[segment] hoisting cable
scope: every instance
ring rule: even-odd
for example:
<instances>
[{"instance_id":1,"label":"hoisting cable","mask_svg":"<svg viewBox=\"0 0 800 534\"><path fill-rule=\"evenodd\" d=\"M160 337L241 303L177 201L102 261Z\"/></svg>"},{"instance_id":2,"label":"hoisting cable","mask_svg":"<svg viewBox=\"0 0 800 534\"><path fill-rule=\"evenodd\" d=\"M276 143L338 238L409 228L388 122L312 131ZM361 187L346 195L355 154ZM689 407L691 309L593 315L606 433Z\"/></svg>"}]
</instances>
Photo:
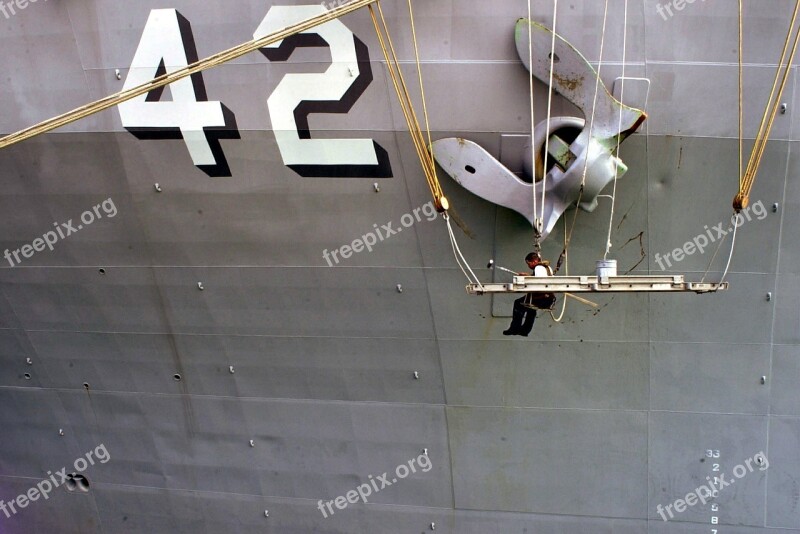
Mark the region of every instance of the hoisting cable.
<instances>
[{"instance_id":1,"label":"hoisting cable","mask_svg":"<svg viewBox=\"0 0 800 534\"><path fill-rule=\"evenodd\" d=\"M53 130L115 106L184 78L230 61L299 33L303 32L371 4L377 0L355 0L331 10L314 16L260 38L239 45L213 55L170 73L159 76L148 82L103 98L4 137L0 139L0 148L4 148L33 137Z\"/></svg>"},{"instance_id":2,"label":"hoisting cable","mask_svg":"<svg viewBox=\"0 0 800 534\"><path fill-rule=\"evenodd\" d=\"M395 90L414 145L438 212L446 211L449 206L443 192L435 172L435 164L431 152L425 145L425 139L421 132L421 128L396 54L388 27L379 2L376 2L380 19L380 25L372 5L368 6L370 13L382 51L387 62L387 68Z\"/></svg>"},{"instance_id":3,"label":"hoisting cable","mask_svg":"<svg viewBox=\"0 0 800 534\"><path fill-rule=\"evenodd\" d=\"M625 0L624 6L623 29L622 73L621 79L620 102L624 104L624 89L627 45L628 25L628 0ZM611 204L611 210L609 220L609 226L604 256L604 260L606 260L611 248L611 236L615 209L616 193L619 170L619 165L615 165ZM618 134L617 139L616 154L619 158L621 141L622 136ZM622 130L623 108L620 107L618 132Z\"/></svg>"},{"instance_id":4,"label":"hoisting cable","mask_svg":"<svg viewBox=\"0 0 800 534\"><path fill-rule=\"evenodd\" d=\"M428 151L432 164L435 162L430 148L433 144L430 129L429 119L424 89L418 45L415 26L415 20L413 11L412 0L407 0L410 19L410 23L412 34L412 40L414 48L417 71L420 90L420 94L426 130L429 150ZM435 163L433 166L433 172L438 184L438 178L436 174ZM440 185L438 190L442 191Z\"/></svg>"},{"instance_id":5,"label":"hoisting cable","mask_svg":"<svg viewBox=\"0 0 800 534\"><path fill-rule=\"evenodd\" d=\"M740 225L740 211L748 206L750 193L763 157L788 79L789 73L800 42L800 27L795 28L800 10L800 0L796 3L782 51L776 70L775 78L759 128L746 170L742 174L743 160L743 140L744 136L743 113L743 0L738 1L739 28L739 165L739 190L733 201L733 229L732 242L727 263L720 280L721 284L728 274L735 247L737 230ZM723 236L700 282L704 282L714 260L727 235ZM796 32L790 54L789 47L793 32ZM782 79L780 72L784 68Z\"/></svg>"},{"instance_id":6,"label":"hoisting cable","mask_svg":"<svg viewBox=\"0 0 800 534\"><path fill-rule=\"evenodd\" d=\"M369 6L370 13L387 66L396 93L414 145L437 209L443 216L446 222L450 243L457 263L462 272L471 284L475 284L482 290L483 286L461 251L454 233L448 211L449 203L444 195L436 173L435 161L431 149L432 143L423 82L411 0L407 0L411 19L412 33L420 92L423 103L423 110L428 139L427 145L398 59L387 23L379 1L375 2L378 10L377 17L373 8Z\"/></svg>"},{"instance_id":7,"label":"hoisting cable","mask_svg":"<svg viewBox=\"0 0 800 534\"><path fill-rule=\"evenodd\" d=\"M604 48L607 25L609 0L605 0L604 12L597 75L595 82L595 89L587 139L587 151L591 140L594 126L596 106L598 97L601 77L601 72L603 64ZM576 226L577 217L579 209L576 207L580 205L584 191L588 168L588 156L584 161L581 184L572 223L570 226L569 233L565 240L564 247L557 262L554 274L560 269L562 262L566 259L573 232Z\"/></svg>"},{"instance_id":8,"label":"hoisting cable","mask_svg":"<svg viewBox=\"0 0 800 534\"><path fill-rule=\"evenodd\" d=\"M738 155L740 190L741 191L743 172L743 142L744 136L743 95L744 91L743 84L744 75L743 66L743 0L739 0L738 3L738 86L738 133L739 137L738 142ZM727 275L735 248L736 236L739 224L739 212L734 210L734 215L735 219L731 246L727 263L719 283L723 283Z\"/></svg>"},{"instance_id":9,"label":"hoisting cable","mask_svg":"<svg viewBox=\"0 0 800 534\"><path fill-rule=\"evenodd\" d=\"M448 213L444 212L443 216L446 222L452 249L457 262L463 273L470 283L473 283L477 285L482 292L484 288L479 279L469 265L459 247L450 222L450 217Z\"/></svg>"},{"instance_id":10,"label":"hoisting cable","mask_svg":"<svg viewBox=\"0 0 800 534\"><path fill-rule=\"evenodd\" d=\"M722 284L727 276L730 265L735 247L737 230L739 226L739 221L740 213L735 213L734 217L735 217L734 227L733 231L731 249L728 260L727 261L726 266L719 283Z\"/></svg>"},{"instance_id":11,"label":"hoisting cable","mask_svg":"<svg viewBox=\"0 0 800 534\"><path fill-rule=\"evenodd\" d=\"M800 0L796 4L782 52L781 57L777 66L775 79L759 129L746 171L742 177L740 174L740 185L739 190L733 201L733 209L738 213L748 205L751 191L766 148L767 143L778 111L784 90L787 84L792 65L800 40L800 27L795 31L795 26L800 10ZM787 56L793 31L797 32L791 49L791 53ZM780 72L784 68L782 79Z\"/></svg>"},{"instance_id":12,"label":"hoisting cable","mask_svg":"<svg viewBox=\"0 0 800 534\"><path fill-rule=\"evenodd\" d=\"M545 125L545 143L543 161L542 193L541 202L541 217L537 216L534 199L534 222L535 226L534 241L534 247L537 253L541 250L540 240L544 225L545 204L546 196L547 164L547 160L549 156L549 130L551 117L553 94L553 85L555 57L555 47L557 23L558 0L554 0L553 20L553 24L550 56L549 54L550 64L548 90L547 113ZM533 196L536 196L535 182L534 178ZM534 176L535 174L535 159L534 161ZM532 137L534 132L532 129Z\"/></svg>"},{"instance_id":13,"label":"hoisting cable","mask_svg":"<svg viewBox=\"0 0 800 534\"><path fill-rule=\"evenodd\" d=\"M743 107L743 9L743 0L738 0L738 180L740 191L742 186L743 172L743 146L744 130ZM700 283L704 283L707 276L722 246L727 238L727 233L719 242L712 257L708 263L701 279ZM734 248L732 244L729 254L727 264L729 267ZM737 228L738 227L734 227L734 239ZM728 267L726 267L725 274L727 274ZM775 88L773 85L773 92Z\"/></svg>"},{"instance_id":14,"label":"hoisting cable","mask_svg":"<svg viewBox=\"0 0 800 534\"><path fill-rule=\"evenodd\" d=\"M599 59L593 102L587 138L587 150L592 137L596 113L596 107L599 91L607 25L609 0L605 0ZM576 209L568 232L566 216L564 220L564 245L552 274L556 275L564 264L568 276L568 250L576 224L578 209ZM551 43L550 91L548 101L547 126L549 129L549 123L551 112L552 80L555 56L555 46L557 5L554 14L553 39ZM598 307L597 303L569 294L565 294L561 312L556 318L552 310L548 310L554 322L558 323L562 321L565 313L567 297L573 298L589 306ZM579 196L576 204L580 204L584 190L588 169L588 157L584 162ZM531 127L532 135L535 129L533 89L533 77L530 76L530 85ZM537 201L534 187L533 197L535 238L539 235L537 231ZM543 174L546 178L547 166L549 130L546 134L546 143L543 167ZM536 157L534 144L531 142L531 159L533 163L533 179L535 184L536 170ZM531 27L529 23L529 64L532 65L532 46ZM531 2L528 0L528 20L531 21ZM542 211L544 213L544 190L543 188ZM537 239L535 246L539 244Z\"/></svg>"},{"instance_id":15,"label":"hoisting cable","mask_svg":"<svg viewBox=\"0 0 800 534\"><path fill-rule=\"evenodd\" d=\"M562 254L559 258L559 263L555 268L554 275L561 266L560 263L563 259L565 262L565 269L567 277L569 275L568 266L567 243L567 221L565 216L564 219L564 248ZM557 318L555 316L552 310L548 310L552 320L557 323L561 322L565 313L567 300L566 294L562 302L562 308Z\"/></svg>"},{"instance_id":16,"label":"hoisting cable","mask_svg":"<svg viewBox=\"0 0 800 534\"><path fill-rule=\"evenodd\" d=\"M743 106L743 92L744 94L743 81L744 76L743 67L743 0L738 0L738 68L739 86L738 101L739 115L738 120L739 132L738 149L740 193L742 189L743 171L743 149L744 129ZM735 211L735 219L731 247L725 269L719 283L723 283L730 267L733 254L735 248L736 236L739 224L739 212Z\"/></svg>"},{"instance_id":17,"label":"hoisting cable","mask_svg":"<svg viewBox=\"0 0 800 534\"><path fill-rule=\"evenodd\" d=\"M744 128L744 108L743 103L744 89L743 85L744 81L743 62L743 0L738 0L738 113L738 133L739 137L738 142L738 169L739 187L741 191L743 172L743 150Z\"/></svg>"},{"instance_id":18,"label":"hoisting cable","mask_svg":"<svg viewBox=\"0 0 800 534\"><path fill-rule=\"evenodd\" d=\"M539 240L537 237L538 230L536 221L537 203L535 188L536 180L536 149L534 145L535 121L534 87L533 74L529 74L529 91L531 142L532 203L533 215L534 239L534 250L539 244ZM528 34L528 65L533 66L533 52L532 29L532 13L531 0L527 0Z\"/></svg>"}]
</instances>

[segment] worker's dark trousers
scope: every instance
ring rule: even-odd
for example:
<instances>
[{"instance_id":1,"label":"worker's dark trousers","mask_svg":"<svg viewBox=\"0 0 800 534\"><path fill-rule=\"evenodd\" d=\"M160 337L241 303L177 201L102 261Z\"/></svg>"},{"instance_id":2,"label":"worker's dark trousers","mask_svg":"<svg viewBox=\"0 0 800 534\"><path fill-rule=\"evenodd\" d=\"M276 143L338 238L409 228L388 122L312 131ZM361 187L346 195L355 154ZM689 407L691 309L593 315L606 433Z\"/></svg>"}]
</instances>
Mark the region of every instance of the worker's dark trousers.
<instances>
[{"instance_id":1,"label":"worker's dark trousers","mask_svg":"<svg viewBox=\"0 0 800 534\"><path fill-rule=\"evenodd\" d=\"M526 295L515 300L513 311L512 322L508 329L523 335L528 335L531 331L537 315L535 310L525 306L524 303L526 299Z\"/></svg>"}]
</instances>

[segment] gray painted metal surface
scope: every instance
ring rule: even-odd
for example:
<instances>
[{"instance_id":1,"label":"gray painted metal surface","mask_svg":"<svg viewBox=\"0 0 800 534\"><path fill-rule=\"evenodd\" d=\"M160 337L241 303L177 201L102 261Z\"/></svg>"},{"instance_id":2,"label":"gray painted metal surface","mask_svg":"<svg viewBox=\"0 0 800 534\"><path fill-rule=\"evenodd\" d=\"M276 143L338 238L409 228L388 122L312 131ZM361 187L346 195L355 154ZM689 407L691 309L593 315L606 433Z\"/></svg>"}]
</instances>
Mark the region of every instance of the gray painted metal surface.
<instances>
[{"instance_id":1,"label":"gray painted metal surface","mask_svg":"<svg viewBox=\"0 0 800 534\"><path fill-rule=\"evenodd\" d=\"M513 298L469 296L451 254L443 221L423 217L366 251L330 263L323 255L422 207L431 200L385 70L367 12L343 20L368 47L374 79L346 114L310 114L312 136L372 138L388 152L393 178L303 178L282 164L266 102L286 73L324 71L331 55L322 47L300 48L284 63L253 54L204 74L207 95L235 112L242 139L221 140L232 176L211 178L195 167L182 140L139 140L125 130L113 110L0 152L0 252L20 247L111 197L118 210L13 267L0 257L0 499L7 503L103 443L111 459L86 468L89 492L57 490L0 520L1 532L278 532L444 532L453 534L499 532L652 534L800 532L800 274L797 229L800 210L797 68L793 70L786 114L779 116L752 199L765 207L740 227L727 291L713 295L597 295L598 311L570 303L561 325L540 314L530 339L504 338ZM727 229L736 181L736 1L694 2L665 20L658 12L659 0L630 1L626 75L650 78L649 121L621 149L629 172L619 184L611 241L620 272L702 276L718 242L678 261L673 252L720 223ZM200 57L248 40L272 3L241 2L53 0L33 3L1 21L0 131L8 133L121 89L150 9L175 7L191 22ZM414 5L433 138L469 137L505 163L515 137L529 133L528 74L514 49L514 24L528 12L524 1L435 0ZM468 235L457 229L463 252L475 267L489 260L520 271L533 238L525 218L475 197L443 176L443 187ZM746 133L754 136L793 2L746 0ZM560 2L557 30L598 67L603 2ZM611 203L603 197L593 214L578 212L570 253L569 274L590 274L603 251ZM721 491L716 503L696 504L666 523L657 512L705 482L763 452L770 462ZM324 518L317 501L331 501L424 453L431 465ZM622 72L622 0L612 0L601 77L609 88ZM415 74L408 16L402 2L384 3L409 80ZM533 0L534 20L552 26L552 0ZM563 231L560 223L544 245L544 255L556 259ZM707 278L717 280L727 258L728 236ZM575 107L558 98L553 115L574 115ZM545 110L546 87L536 82L536 109ZM493 274L482 267L475 272L488 282Z\"/></svg>"}]
</instances>

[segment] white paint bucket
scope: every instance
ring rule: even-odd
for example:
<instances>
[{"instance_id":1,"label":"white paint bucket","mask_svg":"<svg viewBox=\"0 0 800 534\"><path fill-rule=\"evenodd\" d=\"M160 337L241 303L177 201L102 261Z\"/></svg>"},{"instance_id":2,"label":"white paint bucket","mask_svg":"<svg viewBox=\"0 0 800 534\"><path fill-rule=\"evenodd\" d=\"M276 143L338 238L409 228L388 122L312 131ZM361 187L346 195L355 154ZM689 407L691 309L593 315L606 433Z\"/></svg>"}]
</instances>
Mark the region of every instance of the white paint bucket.
<instances>
[{"instance_id":1,"label":"white paint bucket","mask_svg":"<svg viewBox=\"0 0 800 534\"><path fill-rule=\"evenodd\" d=\"M596 263L596 273L599 278L616 277L617 275L617 260L613 259L607 260L598 260Z\"/></svg>"}]
</instances>

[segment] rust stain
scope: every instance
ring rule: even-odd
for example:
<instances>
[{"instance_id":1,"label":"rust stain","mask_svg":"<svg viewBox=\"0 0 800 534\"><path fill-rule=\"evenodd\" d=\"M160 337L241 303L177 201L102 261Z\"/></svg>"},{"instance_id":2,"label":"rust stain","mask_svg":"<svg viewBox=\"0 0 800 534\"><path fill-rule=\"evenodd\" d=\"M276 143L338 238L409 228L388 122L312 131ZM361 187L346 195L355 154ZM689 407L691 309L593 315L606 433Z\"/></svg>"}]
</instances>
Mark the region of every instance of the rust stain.
<instances>
[{"instance_id":1,"label":"rust stain","mask_svg":"<svg viewBox=\"0 0 800 534\"><path fill-rule=\"evenodd\" d=\"M568 76L559 75L559 74L553 71L553 78L557 80L562 86L571 91L576 91L581 85L582 87L585 77L572 78Z\"/></svg>"}]
</instances>

